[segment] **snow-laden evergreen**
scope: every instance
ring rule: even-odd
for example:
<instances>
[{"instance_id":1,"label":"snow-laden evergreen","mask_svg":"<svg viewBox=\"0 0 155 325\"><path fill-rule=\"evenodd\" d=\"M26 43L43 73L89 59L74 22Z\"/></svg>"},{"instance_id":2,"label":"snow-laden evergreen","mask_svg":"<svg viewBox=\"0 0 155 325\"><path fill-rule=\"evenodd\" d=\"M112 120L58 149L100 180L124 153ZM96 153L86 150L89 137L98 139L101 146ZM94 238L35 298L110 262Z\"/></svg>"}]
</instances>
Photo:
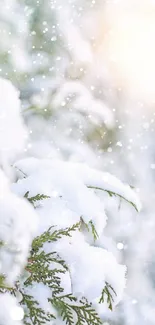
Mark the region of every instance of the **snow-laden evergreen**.
<instances>
[{"instance_id":1,"label":"snow-laden evergreen","mask_svg":"<svg viewBox=\"0 0 155 325\"><path fill-rule=\"evenodd\" d=\"M38 215L42 217L46 229L45 209L52 214L51 221L57 211L57 219L62 222L61 227L71 226L73 215L75 220L80 219L64 199L57 197L57 192L62 191L60 187L51 195L39 194L30 196L30 191L25 192L21 173L16 167L24 158L51 159L53 164L57 161L76 162L85 162L87 166L114 174L120 179L137 188L144 207L140 215L120 197L98 189L91 189L91 198L95 191L99 199L107 218L101 219L95 216L96 224L107 225L101 235L99 229L95 245L112 252L119 263L128 265L127 284L122 301L112 313L105 310L101 304L99 308L104 320L112 325L154 325L155 290L154 279L154 263L155 259L154 248L155 221L154 216L154 105L154 53L154 0L121 0L117 1L89 0L33 0L2 0L0 16L0 75L8 79L3 83L2 99L8 100L9 117L4 120L4 111L1 115L0 127L6 137L0 137L0 142L4 146L0 150L0 164L6 175L11 181L11 191L20 196L25 196L32 206L36 206ZM8 87L9 79L19 89L22 100L21 113L27 127L28 139L24 146L26 130L22 125L23 133L13 126L15 120L13 116L13 101L9 95L13 86ZM83 222L81 227L90 245L94 244L94 238ZM109 60L110 54L106 57L108 50L115 52L119 64L113 61L111 72L109 68ZM107 47L110 35L107 28L108 20L113 31L110 50ZM41 284L42 296L47 297L50 292ZM122 81L121 76L132 85L128 90ZM121 40L126 33L125 51L118 50L124 46ZM39 297L40 285L36 285L34 295ZM105 23L105 14L106 4L108 8L108 16ZM20 302L22 295L17 290L16 295ZM38 189L38 178L33 186ZM16 124L20 130L21 119ZM66 218L60 218L64 210ZM119 39L120 47L116 46ZM122 29L122 23L127 26ZM138 54L139 49L145 49ZM89 229L93 230L91 222ZM117 74L115 70L118 66ZM131 98L134 93L135 98Z\"/></svg>"},{"instance_id":2,"label":"snow-laden evergreen","mask_svg":"<svg viewBox=\"0 0 155 325\"><path fill-rule=\"evenodd\" d=\"M15 161L17 148L21 151L21 142L24 146L26 128L23 123L20 112L20 102L18 98L16 89L6 80L1 80L1 92L0 111L5 113L5 122L12 116L12 128L16 129L15 137L8 133L8 141L15 142L16 146L10 146L13 152L14 162L11 166L9 154L2 161L1 180L0 213L0 239L1 243L0 250L1 276L0 280L1 294L1 305L0 320L1 324L12 325L23 319L24 324L58 324L62 322L69 324L84 324L101 324L100 317L105 309L112 309L122 298L125 281L126 267L118 263L112 253L96 244L96 240L103 236L107 218L104 206L104 202L99 193L104 191L111 196L117 196L129 202L139 211L140 203L134 191L129 187L110 174L101 172L91 168L86 165L49 159L25 158ZM4 174L5 170L5 162L13 180L11 185ZM8 98L5 94L4 90L9 93L9 98L12 105L8 106ZM3 126L0 131L0 137L5 137Z\"/></svg>"}]
</instances>

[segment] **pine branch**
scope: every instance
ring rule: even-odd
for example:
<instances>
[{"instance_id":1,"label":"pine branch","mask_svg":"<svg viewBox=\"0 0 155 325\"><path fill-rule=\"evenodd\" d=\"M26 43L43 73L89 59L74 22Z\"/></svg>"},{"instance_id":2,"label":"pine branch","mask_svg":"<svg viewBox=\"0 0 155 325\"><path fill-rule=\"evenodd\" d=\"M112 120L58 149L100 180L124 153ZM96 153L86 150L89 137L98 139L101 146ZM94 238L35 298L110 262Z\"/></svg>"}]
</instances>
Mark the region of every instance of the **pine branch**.
<instances>
[{"instance_id":1,"label":"pine branch","mask_svg":"<svg viewBox=\"0 0 155 325\"><path fill-rule=\"evenodd\" d=\"M71 233L76 230L79 229L80 225L80 222L71 227L63 229L57 229L52 232L52 229L56 226L52 226L45 232L40 236L36 237L33 241L32 245L32 249L33 251L37 251L42 247L45 242L51 243L49 242L54 242L60 239L64 236L66 236L71 237Z\"/></svg>"},{"instance_id":2,"label":"pine branch","mask_svg":"<svg viewBox=\"0 0 155 325\"><path fill-rule=\"evenodd\" d=\"M0 275L0 292L5 292L8 288L5 282L5 275L1 274Z\"/></svg>"},{"instance_id":3,"label":"pine branch","mask_svg":"<svg viewBox=\"0 0 155 325\"><path fill-rule=\"evenodd\" d=\"M52 296L47 299L52 305L57 313L58 312L64 322L68 325L101 325L102 323L100 317L92 306L92 304L88 302L86 298L79 300L71 294L63 295L64 289L61 285L61 280L60 275L69 270L64 260L62 260L56 252L45 253L43 249L44 243L56 241L65 236L71 237L71 233L77 229L78 229L81 223L79 223L68 228L57 230L58 229L52 231L53 227L49 229L40 236L34 239L26 268L29 275L25 281L22 291L20 288L20 282L18 282L18 289L21 293L23 297L21 303L24 307L25 311L24 325L42 325L50 323L56 316L43 310L39 305L39 303L30 295L24 293L24 288L33 286L36 283L42 283L46 286L51 289ZM106 285L103 290L99 303L104 302L105 296L106 295L109 307L112 311L113 294L117 295L113 289L106 281ZM9 292L14 295L16 289L12 288ZM90 223L91 227L95 232L95 227Z\"/></svg>"},{"instance_id":4,"label":"pine branch","mask_svg":"<svg viewBox=\"0 0 155 325\"><path fill-rule=\"evenodd\" d=\"M47 254L43 251L37 251L36 253L31 256L28 260L28 263L26 269L29 273L30 275L26 280L24 283L25 286L30 286L34 283L42 283L52 289L52 294L54 295L59 294L63 292L63 288L61 288L61 283L60 274L65 273L68 268L67 267L64 261L60 258L56 252L52 252ZM56 263L59 267L51 268L51 267L52 263Z\"/></svg>"},{"instance_id":5,"label":"pine branch","mask_svg":"<svg viewBox=\"0 0 155 325\"><path fill-rule=\"evenodd\" d=\"M94 240L95 242L98 238L98 234L95 227L93 223L93 221L90 221L89 223L91 227L92 234L93 234Z\"/></svg>"},{"instance_id":6,"label":"pine branch","mask_svg":"<svg viewBox=\"0 0 155 325\"><path fill-rule=\"evenodd\" d=\"M91 189L103 191L108 193L110 197L116 196L117 198L117 196L122 199L124 200L133 206L138 213L138 210L136 204L135 204L131 201L127 200L126 198L119 194L112 191L103 189L103 188L91 186L88 186L86 187Z\"/></svg>"},{"instance_id":7,"label":"pine branch","mask_svg":"<svg viewBox=\"0 0 155 325\"><path fill-rule=\"evenodd\" d=\"M104 303L105 299L105 297L106 297L109 309L112 311L113 307L113 305L112 305L114 301L113 295L113 293L116 297L117 295L115 291L111 285L107 282L104 283L106 284L103 290L102 291L101 297L99 301L99 303Z\"/></svg>"},{"instance_id":8,"label":"pine branch","mask_svg":"<svg viewBox=\"0 0 155 325\"><path fill-rule=\"evenodd\" d=\"M80 218L81 222L81 225L80 226L82 230L82 226L86 226L85 227L89 233L90 231L91 230L94 240L95 242L98 238L98 234L96 230L95 226L92 220L89 221L89 223L85 223L82 217Z\"/></svg>"},{"instance_id":9,"label":"pine branch","mask_svg":"<svg viewBox=\"0 0 155 325\"><path fill-rule=\"evenodd\" d=\"M24 324L27 325L39 325L46 324L52 320L56 318L55 317L53 314L49 313L47 313L39 307L39 304L32 296L25 294L22 292L23 299L21 303L24 306L25 310Z\"/></svg>"},{"instance_id":10,"label":"pine branch","mask_svg":"<svg viewBox=\"0 0 155 325\"><path fill-rule=\"evenodd\" d=\"M25 287L33 285L33 283L42 283L50 288L52 292L52 298L49 297L49 301L52 305L60 314L64 322L68 325L85 325L83 324L92 325L101 325L101 321L96 311L93 309L91 304L85 299L78 301L77 298L70 294L68 295L62 295L64 290L61 286L60 274L65 273L68 269L64 261L60 258L56 252L51 252L46 254L42 249L44 242L50 242L55 241L59 239L63 236L71 236L71 232L76 230L80 226L78 224L68 228L59 230L55 230L51 232L52 227L47 231L43 234L35 239L33 245L26 269L30 275L27 279L24 284ZM45 314L38 306L36 301L30 296L26 296L22 303L26 305L29 310L30 318L34 323L31 324L44 324L44 320L49 321L46 320L49 316ZM55 263L62 267L51 268L52 263ZM31 312L32 306L35 311ZM29 323L24 322L27 325L29 325Z\"/></svg>"},{"instance_id":11,"label":"pine branch","mask_svg":"<svg viewBox=\"0 0 155 325\"><path fill-rule=\"evenodd\" d=\"M6 282L6 278L5 274L0 274L0 293L11 292L9 293L14 293L14 288L9 286Z\"/></svg>"},{"instance_id":12,"label":"pine branch","mask_svg":"<svg viewBox=\"0 0 155 325\"><path fill-rule=\"evenodd\" d=\"M30 203L34 205L34 203L39 202L37 201L42 201L42 200L50 198L51 197L43 194L37 194L37 195L32 197L28 197L29 195L29 191L27 191L24 196Z\"/></svg>"},{"instance_id":13,"label":"pine branch","mask_svg":"<svg viewBox=\"0 0 155 325\"><path fill-rule=\"evenodd\" d=\"M55 227L50 227L47 231L33 240L32 247L26 268L30 275L26 280L24 284L26 286L30 286L35 282L42 283L52 289L52 294L54 295L59 294L63 292L63 288L61 288L61 282L60 275L68 271L68 267L63 259L61 259L59 255L55 252L46 253L43 249L43 245L47 242L49 243L55 241L59 239L63 236L67 236L71 237L71 232L76 230L79 226L79 223L69 228L51 231Z\"/></svg>"},{"instance_id":14,"label":"pine branch","mask_svg":"<svg viewBox=\"0 0 155 325\"><path fill-rule=\"evenodd\" d=\"M102 323L97 313L90 303L84 298L82 300L78 301L79 300L75 297L71 295L65 295L67 296L55 297L49 300L56 309L57 309L61 316L63 321L65 321L67 325L74 325L72 324L79 325L85 325L83 324L92 325L101 325Z\"/></svg>"}]
</instances>

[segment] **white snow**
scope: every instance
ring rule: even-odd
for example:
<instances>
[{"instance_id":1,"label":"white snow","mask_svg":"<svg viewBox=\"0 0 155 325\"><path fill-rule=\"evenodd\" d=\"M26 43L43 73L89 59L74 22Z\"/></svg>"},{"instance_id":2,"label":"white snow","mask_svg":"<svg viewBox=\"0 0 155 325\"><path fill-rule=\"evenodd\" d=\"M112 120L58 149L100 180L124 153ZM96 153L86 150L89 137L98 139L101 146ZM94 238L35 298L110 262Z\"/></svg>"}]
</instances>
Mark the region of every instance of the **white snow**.
<instances>
[{"instance_id":1,"label":"white snow","mask_svg":"<svg viewBox=\"0 0 155 325\"><path fill-rule=\"evenodd\" d=\"M113 255L109 252L99 247L90 246L85 240L84 236L78 232L73 234L72 239L64 238L53 245L56 250L60 255L66 261L69 266L71 277L72 288L74 294L80 294L82 298L85 295L91 301L95 301L100 298L102 289L104 288L106 282L112 285L117 294L117 296L114 295L114 305L119 302L122 297L124 286L125 288L125 275L126 269L124 265L119 265Z\"/></svg>"},{"instance_id":2,"label":"white snow","mask_svg":"<svg viewBox=\"0 0 155 325\"><path fill-rule=\"evenodd\" d=\"M16 162L14 166L17 172L19 178L18 182L12 185L12 190L19 195L23 196L28 191L31 198L39 193L51 196L43 201L38 202L36 206L39 218L39 227L38 234L46 230L53 224L60 228L69 226L80 221L81 216L86 223L92 220L98 233L99 237L102 235L107 219L104 209L104 205L94 188L98 188L116 193L133 203L138 209L141 207L136 194L130 187L120 181L112 175L95 170L83 164L74 163L44 159L28 158ZM55 249L67 263L70 270L70 283L68 283L68 273L63 278L63 284L66 292L70 293L70 287L72 287L73 293L79 297L84 295L96 304L107 281L112 286L118 295L114 296L114 306L121 300L125 283L125 274L126 270L125 266L118 264L112 253L100 247L91 246L87 241L87 237L78 231L75 231L71 238L63 238L54 244L45 243L44 248L47 253Z\"/></svg>"},{"instance_id":3,"label":"white snow","mask_svg":"<svg viewBox=\"0 0 155 325\"><path fill-rule=\"evenodd\" d=\"M11 193L5 176L1 170L0 173L0 181L1 185L0 190L0 239L5 244L1 246L0 250L1 272L5 274L6 278L6 282L11 285L13 284L26 262L32 238L35 234L36 231L37 217L34 210L28 202L22 198L18 198L15 194Z\"/></svg>"},{"instance_id":4,"label":"white snow","mask_svg":"<svg viewBox=\"0 0 155 325\"><path fill-rule=\"evenodd\" d=\"M69 95L73 94L71 95L75 98L71 100L74 102L74 109L84 114L89 116L93 121L96 121L96 125L97 124L102 122L105 123L108 128L113 128L115 123L114 120L113 115L111 111L101 100L94 98L89 89L85 86L79 81L68 81L63 84L60 88L59 92L55 96L52 103L54 109L57 109L63 101L65 102Z\"/></svg>"},{"instance_id":5,"label":"white snow","mask_svg":"<svg viewBox=\"0 0 155 325\"><path fill-rule=\"evenodd\" d=\"M20 115L20 106L19 93L11 83L10 81L0 78L0 164L6 169L8 165L15 157L24 147L27 136L27 132Z\"/></svg>"},{"instance_id":6,"label":"white snow","mask_svg":"<svg viewBox=\"0 0 155 325\"><path fill-rule=\"evenodd\" d=\"M1 305L0 312L0 324L3 325L20 325L24 324L20 321L23 319L24 313L22 308L18 306L15 297L14 297L7 293L2 293L4 294L0 294L0 307Z\"/></svg>"}]
</instances>

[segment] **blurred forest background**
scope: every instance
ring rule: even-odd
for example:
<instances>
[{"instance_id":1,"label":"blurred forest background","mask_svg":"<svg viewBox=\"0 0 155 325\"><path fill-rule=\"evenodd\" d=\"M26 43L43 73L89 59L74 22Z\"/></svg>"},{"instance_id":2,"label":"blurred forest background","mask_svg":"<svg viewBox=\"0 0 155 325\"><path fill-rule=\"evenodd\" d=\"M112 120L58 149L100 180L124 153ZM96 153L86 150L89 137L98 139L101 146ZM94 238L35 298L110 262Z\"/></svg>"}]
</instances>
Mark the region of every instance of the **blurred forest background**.
<instances>
[{"instance_id":1,"label":"blurred forest background","mask_svg":"<svg viewBox=\"0 0 155 325\"><path fill-rule=\"evenodd\" d=\"M110 246L117 259L128 266L127 286L122 303L116 309L113 313L105 316L105 324L118 325L152 325L155 321L155 209L154 201L155 197L155 149L154 145L155 103L155 7L154 1L122 0L117 1L89 0L0 0L1 7L0 14L0 75L12 81L15 86L19 89L22 102L22 113L29 130L30 137L23 155L45 158L60 158L64 160L85 162L89 165L116 175L123 181L127 182L136 189L142 199L143 211L139 215L123 203L107 199L107 207L110 212L108 224L105 231L104 245Z\"/></svg>"}]
</instances>

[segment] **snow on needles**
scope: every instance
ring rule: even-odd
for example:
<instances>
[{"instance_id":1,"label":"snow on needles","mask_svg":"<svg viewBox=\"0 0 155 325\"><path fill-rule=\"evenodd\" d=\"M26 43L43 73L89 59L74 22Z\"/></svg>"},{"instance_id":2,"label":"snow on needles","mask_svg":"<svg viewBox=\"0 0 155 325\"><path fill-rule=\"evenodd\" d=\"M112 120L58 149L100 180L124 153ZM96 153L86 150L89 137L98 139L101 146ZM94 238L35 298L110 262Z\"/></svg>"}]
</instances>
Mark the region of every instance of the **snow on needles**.
<instances>
[{"instance_id":1,"label":"snow on needles","mask_svg":"<svg viewBox=\"0 0 155 325\"><path fill-rule=\"evenodd\" d=\"M139 212L141 208L141 204L135 192L128 185L124 184L114 176L108 173L102 172L89 167L87 165L78 163L65 162L57 160L56 161L48 159L26 158L28 159L21 160L15 163L15 166L18 172L19 177L23 177L24 175L31 176L31 178L27 178L24 183L28 182L32 177L37 177L38 172L42 179L44 178L42 191L46 191L47 192L42 194L50 195L51 189L57 190L70 204L72 206L76 207L78 213L81 213L85 218L95 215L100 211L103 216L103 204L95 194L95 190L103 190L117 195L123 198L127 201L134 205ZM91 213L87 203L87 202L89 201L91 208ZM35 185L29 187L32 192ZM93 204L89 200L92 198ZM86 211L88 209L88 217ZM92 205L96 205L93 207Z\"/></svg>"},{"instance_id":2,"label":"snow on needles","mask_svg":"<svg viewBox=\"0 0 155 325\"><path fill-rule=\"evenodd\" d=\"M17 183L12 185L12 190L19 195L23 196L28 191L30 197L40 194L48 195L50 198L41 202L36 206L39 217L39 234L46 230L53 224L59 227L66 227L79 222L81 217L87 224L92 221L100 238L103 233L107 219L104 209L104 205L97 193L98 190L110 191L129 201L139 210L140 208L140 203L134 191L128 186L119 181L117 178L107 173L95 170L83 164L32 158L26 158L15 163L15 167L19 179ZM99 301L99 297L106 282L110 283L118 295L114 299L114 305L118 303L121 299L125 285L125 274L126 270L125 266L118 264L113 255L104 249L90 245L84 233L76 231L71 238L63 238L54 244L47 243L44 248L48 253L54 248L67 263L70 269L71 283L66 285L65 289L69 294L71 286L75 295L80 296L84 295L95 303Z\"/></svg>"},{"instance_id":3,"label":"snow on needles","mask_svg":"<svg viewBox=\"0 0 155 325\"><path fill-rule=\"evenodd\" d=\"M86 296L90 300L94 302L99 302L99 297L100 299L102 289L105 287L106 282L110 283L113 287L117 294L114 298L114 306L121 300L126 281L125 280L126 267L117 263L117 262L113 255L109 252L99 247L91 246L86 242L84 237L81 233L77 232L73 234L72 239L63 238L59 241L54 244L53 247L67 263L69 266L71 278L72 285L72 289L74 294L81 297Z\"/></svg>"},{"instance_id":4,"label":"snow on needles","mask_svg":"<svg viewBox=\"0 0 155 325\"><path fill-rule=\"evenodd\" d=\"M107 220L103 202L97 192L102 190L121 197L133 204L138 211L140 208L140 204L134 191L129 187L110 174L95 170L83 164L72 163L47 159L26 158L15 163L14 165L18 181L11 185L2 171L0 171L0 271L5 277L6 284L13 286L26 263L32 240L35 235L41 234L54 224L59 228L71 226L81 221L87 225L91 223L97 232L98 237L102 236ZM83 229L74 231L72 237L64 237L54 243L46 242L43 249L48 253L54 250L68 263L69 271L62 275L61 279L65 292L69 293L72 291L75 296L84 296L98 306L99 301L102 291L107 283L111 285L116 293L113 297L114 301L114 306L121 300L125 283L126 267L117 263L115 257L105 249L95 246L95 239L90 245L87 234ZM20 115L20 103L16 89L6 80L0 79L0 160L1 166L6 172L6 167L23 147L27 133ZM0 304L2 308L0 312L0 325L15 325L23 319L23 309L17 304L16 299L5 293L0 296ZM49 309L48 298L51 289L38 284L36 294L43 309ZM36 203L35 209L22 197L27 193L29 197L41 194L50 197ZM34 292L35 284L29 289ZM39 226L37 229L37 221L39 221ZM103 305L106 306L106 300Z\"/></svg>"},{"instance_id":5,"label":"snow on needles","mask_svg":"<svg viewBox=\"0 0 155 325\"><path fill-rule=\"evenodd\" d=\"M11 192L9 182L3 171L0 168L0 272L2 276L1 281L2 287L4 282L4 286L13 286L25 265L27 261L29 250L33 237L35 234L37 223L37 217L33 208L25 199L17 197L16 195ZM20 114L20 104L18 91L14 87L9 81L0 78L0 165L7 174L9 174L10 163L23 148L27 134L26 129L22 121ZM16 298L7 293L0 293L0 325L20 325L24 315L24 311L17 303Z\"/></svg>"}]
</instances>

